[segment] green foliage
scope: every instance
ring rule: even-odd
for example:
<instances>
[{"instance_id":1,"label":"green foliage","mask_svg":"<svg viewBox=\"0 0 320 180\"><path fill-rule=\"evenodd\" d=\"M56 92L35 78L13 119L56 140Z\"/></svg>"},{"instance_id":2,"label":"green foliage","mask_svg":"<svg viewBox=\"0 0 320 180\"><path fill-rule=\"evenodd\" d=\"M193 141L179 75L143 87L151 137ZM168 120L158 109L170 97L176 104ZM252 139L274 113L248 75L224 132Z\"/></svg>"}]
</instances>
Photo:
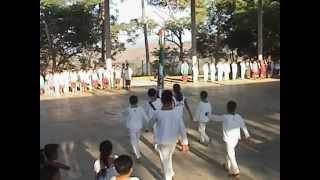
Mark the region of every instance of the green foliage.
<instances>
[{"instance_id":1,"label":"green foliage","mask_svg":"<svg viewBox=\"0 0 320 180\"><path fill-rule=\"evenodd\" d=\"M101 18L99 9L95 0L80 1L73 3L70 5L61 4L57 1L41 1L40 6L41 11L40 14L40 55L44 65L49 63L43 61L48 61L48 59L50 50L48 38L46 34L45 23L48 28L52 45L53 57L53 62L58 68L68 64L71 58L80 54L90 56L91 52L99 52L102 50L98 47L98 43L101 42L102 28ZM119 42L118 35L120 30L119 26L116 22L118 18L114 15L111 15L111 28L112 56L114 56L125 49L124 44Z\"/></svg>"},{"instance_id":2,"label":"green foliage","mask_svg":"<svg viewBox=\"0 0 320 180\"><path fill-rule=\"evenodd\" d=\"M257 52L257 29L258 25L257 12L257 5L255 0L215 0L208 6L208 16L207 23L201 26L198 35L197 49L201 56L206 57L210 56L219 57L224 55L222 49L227 46L232 50L237 50L238 55L246 55L250 57L256 56ZM279 56L280 52L280 5L279 1L271 0L263 0L263 40L264 54L266 55Z\"/></svg>"}]
</instances>

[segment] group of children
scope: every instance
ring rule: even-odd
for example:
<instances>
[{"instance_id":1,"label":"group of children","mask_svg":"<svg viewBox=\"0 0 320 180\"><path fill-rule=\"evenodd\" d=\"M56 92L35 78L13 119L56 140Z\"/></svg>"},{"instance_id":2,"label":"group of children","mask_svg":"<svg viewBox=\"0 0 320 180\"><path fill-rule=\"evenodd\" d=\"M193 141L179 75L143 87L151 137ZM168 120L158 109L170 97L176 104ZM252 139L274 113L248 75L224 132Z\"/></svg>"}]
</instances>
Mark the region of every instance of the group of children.
<instances>
[{"instance_id":1,"label":"group of children","mask_svg":"<svg viewBox=\"0 0 320 180\"><path fill-rule=\"evenodd\" d=\"M122 114L126 122L126 126L129 131L130 140L133 151L137 160L139 160L141 156L139 148L139 139L144 128L148 131L153 128L154 142L155 148L159 155L165 176L165 180L171 180L175 174L172 165L172 156L178 143L181 144L181 149L184 153L189 150L188 145L187 131L185 126L183 112L184 108L186 109L190 117L193 121L198 123L198 129L200 136L200 142L207 146L211 140L205 131L206 125L209 121L221 121L223 125L223 139L226 145L227 152L226 161L224 166L231 176L238 178L240 173L235 156L235 148L240 138L240 129L244 130L245 138L252 144L249 133L241 116L236 113L236 104L233 100L227 103L227 113L223 115L216 115L212 113L212 108L211 103L207 100L208 94L205 90L200 93L200 101L197 107L194 118L193 117L186 98L181 91L181 88L179 84L174 84L173 90L165 90L162 92L161 97L158 97L157 91L153 88L148 90L148 95L149 99L143 106L139 106L137 96L130 96L129 100L130 106Z\"/></svg>"},{"instance_id":2,"label":"group of children","mask_svg":"<svg viewBox=\"0 0 320 180\"><path fill-rule=\"evenodd\" d=\"M121 83L123 88L130 89L133 71L129 66L129 64L123 64L121 68L120 65L113 65L110 67L103 67L91 69L82 69L79 71L71 70L73 71L67 70L58 72L40 73L40 95L55 96L73 95L85 93L93 89L97 89L114 88L120 89L120 85Z\"/></svg>"},{"instance_id":3,"label":"group of children","mask_svg":"<svg viewBox=\"0 0 320 180\"><path fill-rule=\"evenodd\" d=\"M227 113L221 115L217 115L212 112L212 106L208 99L208 94L205 90L200 92L200 99L195 112L195 116L193 116L186 98L183 94L179 84L174 84L172 90L164 90L160 95L154 88L148 89L148 99L142 106L138 105L138 97L134 95L129 97L129 106L126 110L122 112L122 117L129 132L131 146L137 161L140 161L141 155L139 144L140 137L143 132L147 133L151 130L153 134L154 147L160 158L165 180L172 180L175 174L172 163L172 157L178 144L181 145L180 151L185 152L189 150L187 131L185 124L183 112L186 108L192 122L198 123L198 131L200 135L200 143L207 146L211 142L211 138L206 134L206 125L209 121L222 122L222 129L223 139L226 149L226 160L223 167L228 171L229 175L237 179L240 177L240 172L235 155L235 149L241 137L240 130L243 130L246 139L249 143L253 143L242 116L236 113L237 104L233 101L229 101L226 106ZM127 155L116 156L112 154L112 143L107 140L101 143L99 148L100 156L94 163L94 169L97 180L139 180L135 177L129 177L132 173L133 160ZM58 145L54 144L50 144L40 151L40 175L43 177L51 177L51 180L60 180L60 175L59 169L69 170L69 167L56 161L58 158Z\"/></svg>"},{"instance_id":4,"label":"group of children","mask_svg":"<svg viewBox=\"0 0 320 180\"><path fill-rule=\"evenodd\" d=\"M112 143L108 140L104 140L100 145L100 156L94 163L95 179L98 180L140 180L136 177L130 177L133 171L133 161L131 157L127 155L119 155L121 156L112 155ZM70 167L64 164L57 161L58 157L58 153L59 145L57 144L48 144L42 149L40 149L40 180L61 180L60 169L66 170L70 170Z\"/></svg>"},{"instance_id":5,"label":"group of children","mask_svg":"<svg viewBox=\"0 0 320 180\"><path fill-rule=\"evenodd\" d=\"M220 61L216 64L215 62L210 63L206 62L202 67L204 78L204 82L208 82L210 78L211 82L217 81L228 80L232 79L233 80L240 78L241 80L254 78L253 79L261 78L259 79L269 78L280 75L280 61L274 62L266 59L261 61L257 60L246 60L238 62L234 61L230 63L229 61ZM187 62L183 62L181 66L182 81L186 82L188 74L188 70L189 66L188 66ZM197 82L198 78L198 68L193 68L195 76L194 77Z\"/></svg>"}]
</instances>

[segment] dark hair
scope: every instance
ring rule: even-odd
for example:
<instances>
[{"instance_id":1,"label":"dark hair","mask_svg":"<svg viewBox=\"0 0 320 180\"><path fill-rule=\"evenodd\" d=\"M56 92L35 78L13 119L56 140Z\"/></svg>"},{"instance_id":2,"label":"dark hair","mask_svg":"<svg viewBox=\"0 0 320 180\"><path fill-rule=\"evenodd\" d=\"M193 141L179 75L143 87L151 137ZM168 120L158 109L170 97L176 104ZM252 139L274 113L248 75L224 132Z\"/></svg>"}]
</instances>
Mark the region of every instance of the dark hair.
<instances>
[{"instance_id":1,"label":"dark hair","mask_svg":"<svg viewBox=\"0 0 320 180\"><path fill-rule=\"evenodd\" d=\"M99 147L100 155L100 161L105 165L108 167L109 167L109 162L108 160L110 156L112 153L112 143L108 140L104 140L106 141L101 142Z\"/></svg>"},{"instance_id":2,"label":"dark hair","mask_svg":"<svg viewBox=\"0 0 320 180\"><path fill-rule=\"evenodd\" d=\"M157 92L155 88L150 88L148 91L148 96L151 97L155 97L157 94Z\"/></svg>"},{"instance_id":3,"label":"dark hair","mask_svg":"<svg viewBox=\"0 0 320 180\"><path fill-rule=\"evenodd\" d=\"M171 91L169 90L164 90L162 93L161 99L162 103L172 103L172 96L173 96Z\"/></svg>"},{"instance_id":4,"label":"dark hair","mask_svg":"<svg viewBox=\"0 0 320 180\"><path fill-rule=\"evenodd\" d=\"M44 149L44 153L45 155L48 159L52 159L58 152L59 145L57 144L49 144L45 145Z\"/></svg>"},{"instance_id":5,"label":"dark hair","mask_svg":"<svg viewBox=\"0 0 320 180\"><path fill-rule=\"evenodd\" d=\"M206 99L208 95L209 94L205 91L201 91L200 94L201 99Z\"/></svg>"},{"instance_id":6,"label":"dark hair","mask_svg":"<svg viewBox=\"0 0 320 180\"><path fill-rule=\"evenodd\" d=\"M138 102L138 97L134 95L132 95L131 97L130 95L129 101L131 105L136 105Z\"/></svg>"},{"instance_id":7,"label":"dark hair","mask_svg":"<svg viewBox=\"0 0 320 180\"><path fill-rule=\"evenodd\" d=\"M181 88L179 84L174 84L173 86L173 90L175 95L175 99L179 102L183 100L183 96L181 90Z\"/></svg>"},{"instance_id":8,"label":"dark hair","mask_svg":"<svg viewBox=\"0 0 320 180\"><path fill-rule=\"evenodd\" d=\"M177 93L181 92L181 88L179 84L174 84L173 87L173 92L177 94Z\"/></svg>"},{"instance_id":9,"label":"dark hair","mask_svg":"<svg viewBox=\"0 0 320 180\"><path fill-rule=\"evenodd\" d=\"M133 162L131 157L127 155L121 155L114 161L114 165L117 172L121 175L125 175L129 173L133 165Z\"/></svg>"},{"instance_id":10,"label":"dark hair","mask_svg":"<svg viewBox=\"0 0 320 180\"><path fill-rule=\"evenodd\" d=\"M227 104L227 111L230 113L235 113L237 105L235 101L229 101Z\"/></svg>"},{"instance_id":11,"label":"dark hair","mask_svg":"<svg viewBox=\"0 0 320 180\"><path fill-rule=\"evenodd\" d=\"M106 155L106 156L110 156L112 152L112 143L108 140L104 140L106 141L101 142L99 148L100 153L102 153Z\"/></svg>"}]
</instances>

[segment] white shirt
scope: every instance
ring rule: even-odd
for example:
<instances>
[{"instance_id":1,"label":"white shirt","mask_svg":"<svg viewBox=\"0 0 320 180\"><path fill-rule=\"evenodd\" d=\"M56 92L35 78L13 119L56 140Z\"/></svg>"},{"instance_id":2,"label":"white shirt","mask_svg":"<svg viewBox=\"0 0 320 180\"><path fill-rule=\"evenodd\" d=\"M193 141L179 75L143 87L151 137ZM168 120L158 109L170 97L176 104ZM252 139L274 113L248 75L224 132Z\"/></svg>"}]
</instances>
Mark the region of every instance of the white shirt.
<instances>
[{"instance_id":1,"label":"white shirt","mask_svg":"<svg viewBox=\"0 0 320 180\"><path fill-rule=\"evenodd\" d=\"M177 140L179 136L182 138L182 144L183 144L187 145L188 143L187 134L185 126L184 126L182 118L177 111L177 109L174 109L170 110L162 110L156 111L154 116L151 120L151 125L156 124L156 128L157 130L155 136L155 143L158 144L176 144Z\"/></svg>"},{"instance_id":2,"label":"white shirt","mask_svg":"<svg viewBox=\"0 0 320 180\"><path fill-rule=\"evenodd\" d=\"M245 62L241 61L243 62L240 62L241 71L245 71L246 67L246 66Z\"/></svg>"},{"instance_id":3,"label":"white shirt","mask_svg":"<svg viewBox=\"0 0 320 180\"><path fill-rule=\"evenodd\" d=\"M97 72L93 71L95 72L92 72L92 80L94 81L98 80L98 77Z\"/></svg>"},{"instance_id":4,"label":"white shirt","mask_svg":"<svg viewBox=\"0 0 320 180\"><path fill-rule=\"evenodd\" d=\"M249 133L245 125L243 118L238 114L233 114L235 115L230 114L220 115L216 115L212 114L210 117L211 120L218 121L222 121L223 135L223 140L226 142L233 142L237 141L241 139L240 131L240 127L242 129L244 133L246 138L250 137Z\"/></svg>"},{"instance_id":5,"label":"white shirt","mask_svg":"<svg viewBox=\"0 0 320 180\"><path fill-rule=\"evenodd\" d=\"M209 71L209 66L206 62L203 66L203 71L206 75Z\"/></svg>"},{"instance_id":6,"label":"white shirt","mask_svg":"<svg viewBox=\"0 0 320 180\"><path fill-rule=\"evenodd\" d=\"M194 121L198 121L204 123L208 122L210 120L209 117L212 113L212 109L211 104L210 102L206 102L200 101L197 107L194 119Z\"/></svg>"},{"instance_id":7,"label":"white shirt","mask_svg":"<svg viewBox=\"0 0 320 180\"><path fill-rule=\"evenodd\" d=\"M183 96L181 101L176 101L178 100L174 97L176 96L173 96L174 106L175 109L177 109L180 115L183 116L183 109L185 105L185 101L187 99Z\"/></svg>"},{"instance_id":8,"label":"white shirt","mask_svg":"<svg viewBox=\"0 0 320 180\"><path fill-rule=\"evenodd\" d=\"M121 79L121 69L120 68L116 68L115 71L115 78L117 79Z\"/></svg>"},{"instance_id":9,"label":"white shirt","mask_svg":"<svg viewBox=\"0 0 320 180\"><path fill-rule=\"evenodd\" d=\"M160 98L158 98L154 101L150 103L153 105L155 109L155 111L151 106L149 102L151 101L146 101L144 106L146 111L145 111L150 119L154 116L155 112L161 109L162 107L162 103Z\"/></svg>"},{"instance_id":10,"label":"white shirt","mask_svg":"<svg viewBox=\"0 0 320 180\"><path fill-rule=\"evenodd\" d=\"M185 61L181 66L181 74L185 74L184 73L185 70L185 73L188 72L189 66ZM187 74L188 74L189 73L187 73Z\"/></svg>"},{"instance_id":11,"label":"white shirt","mask_svg":"<svg viewBox=\"0 0 320 180\"><path fill-rule=\"evenodd\" d=\"M146 123L147 122L149 121L149 118L142 107L138 106L139 107L131 107L127 108L127 109L123 114L125 118L126 122L126 127L131 130L135 131L139 131L143 126L144 122L144 119Z\"/></svg>"},{"instance_id":12,"label":"white shirt","mask_svg":"<svg viewBox=\"0 0 320 180\"><path fill-rule=\"evenodd\" d=\"M232 63L231 66L233 71L237 71L237 67L238 68L236 63Z\"/></svg>"},{"instance_id":13,"label":"white shirt","mask_svg":"<svg viewBox=\"0 0 320 180\"><path fill-rule=\"evenodd\" d=\"M224 71L225 73L229 73L230 71L230 64L228 63L224 63L223 68L224 66Z\"/></svg>"},{"instance_id":14,"label":"white shirt","mask_svg":"<svg viewBox=\"0 0 320 180\"><path fill-rule=\"evenodd\" d=\"M131 80L132 78L132 74L133 72L131 68L130 67L126 70L125 71L125 79L127 80Z\"/></svg>"},{"instance_id":15,"label":"white shirt","mask_svg":"<svg viewBox=\"0 0 320 180\"><path fill-rule=\"evenodd\" d=\"M216 67L214 63L211 63L210 66L210 70L213 75L216 71Z\"/></svg>"},{"instance_id":16,"label":"white shirt","mask_svg":"<svg viewBox=\"0 0 320 180\"><path fill-rule=\"evenodd\" d=\"M257 62L253 62L252 65L251 69L252 67L252 71L253 71L257 72L258 70L258 63Z\"/></svg>"},{"instance_id":17,"label":"white shirt","mask_svg":"<svg viewBox=\"0 0 320 180\"><path fill-rule=\"evenodd\" d=\"M103 68L99 68L97 72L98 76L101 81L102 78L104 73L104 69Z\"/></svg>"},{"instance_id":18,"label":"white shirt","mask_svg":"<svg viewBox=\"0 0 320 180\"><path fill-rule=\"evenodd\" d=\"M216 67L217 67L218 71L222 72L224 68L224 65L223 64L219 62Z\"/></svg>"}]
</instances>

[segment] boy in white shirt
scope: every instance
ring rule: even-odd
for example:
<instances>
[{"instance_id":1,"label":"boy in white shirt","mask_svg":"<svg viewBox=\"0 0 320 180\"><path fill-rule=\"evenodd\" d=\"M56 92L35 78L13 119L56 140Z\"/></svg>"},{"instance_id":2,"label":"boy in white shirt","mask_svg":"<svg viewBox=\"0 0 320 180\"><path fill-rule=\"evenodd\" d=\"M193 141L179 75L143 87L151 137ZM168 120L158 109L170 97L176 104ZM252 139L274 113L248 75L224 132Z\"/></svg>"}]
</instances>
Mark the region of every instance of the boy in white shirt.
<instances>
[{"instance_id":1,"label":"boy in white shirt","mask_svg":"<svg viewBox=\"0 0 320 180\"><path fill-rule=\"evenodd\" d=\"M223 70L224 68L224 80L229 80L230 70L230 65L228 61L225 61L224 66Z\"/></svg>"},{"instance_id":2,"label":"boy in white shirt","mask_svg":"<svg viewBox=\"0 0 320 180\"><path fill-rule=\"evenodd\" d=\"M210 117L211 120L216 121L222 121L223 139L226 144L227 155L226 158L226 164L224 164L224 168L229 171L229 175L239 179L240 175L240 171L237 164L235 154L235 147L237 146L238 142L241 138L240 129L242 129L244 133L246 140L250 143L252 143L249 133L245 125L245 123L243 119L240 115L235 112L237 104L233 101L229 101L227 104L227 109L228 113L220 116L212 114Z\"/></svg>"},{"instance_id":3,"label":"boy in white shirt","mask_svg":"<svg viewBox=\"0 0 320 180\"><path fill-rule=\"evenodd\" d=\"M165 177L165 180L171 180L174 175L172 164L172 156L175 150L178 137L181 137L183 146L188 146L188 142L186 130L184 127L182 118L177 109L173 107L173 103L172 100L173 96L171 90L164 90L162 94L161 99L163 105L161 110L157 111L149 123L152 125L156 124L157 131L155 135L155 144L157 144L156 149L159 153L161 162Z\"/></svg>"},{"instance_id":4,"label":"boy in white shirt","mask_svg":"<svg viewBox=\"0 0 320 180\"><path fill-rule=\"evenodd\" d=\"M210 139L208 136L205 131L206 127L206 123L209 122L209 115L211 115L212 109L211 104L207 99L208 93L205 91L201 91L200 96L200 101L197 107L195 116L194 121L199 122L198 130L200 134L200 143L202 143L206 145L207 146L210 141Z\"/></svg>"},{"instance_id":5,"label":"boy in white shirt","mask_svg":"<svg viewBox=\"0 0 320 180\"><path fill-rule=\"evenodd\" d=\"M240 69L241 67L240 71L241 75L241 80L244 80L245 78L246 69L246 65L244 61L242 60L240 63Z\"/></svg>"},{"instance_id":6,"label":"boy in white shirt","mask_svg":"<svg viewBox=\"0 0 320 180\"><path fill-rule=\"evenodd\" d=\"M232 80L236 80L238 71L238 66L236 62L234 60L231 65L232 71Z\"/></svg>"},{"instance_id":7,"label":"boy in white shirt","mask_svg":"<svg viewBox=\"0 0 320 180\"><path fill-rule=\"evenodd\" d=\"M154 116L155 112L161 109L162 106L161 99L157 97L157 92L155 88L151 88L148 90L148 94L149 100L146 101L144 107L145 111L150 119ZM153 128L153 132L155 133L156 129L155 125ZM148 127L149 129L148 125L146 128L146 132L148 132Z\"/></svg>"},{"instance_id":8,"label":"boy in white shirt","mask_svg":"<svg viewBox=\"0 0 320 180\"><path fill-rule=\"evenodd\" d=\"M144 122L149 122L149 118L142 107L137 105L138 101L138 97L133 95L129 97L130 106L125 113L126 122L126 126L129 130L131 145L137 160L141 157L140 151L138 146L141 133L141 130L143 127Z\"/></svg>"},{"instance_id":9,"label":"boy in white shirt","mask_svg":"<svg viewBox=\"0 0 320 180\"><path fill-rule=\"evenodd\" d=\"M115 168L118 173L118 175L111 177L111 179L109 180L139 180L139 178L135 177L130 177L133 171L133 162L130 156L124 155L120 155L114 162L114 164Z\"/></svg>"},{"instance_id":10,"label":"boy in white shirt","mask_svg":"<svg viewBox=\"0 0 320 180\"><path fill-rule=\"evenodd\" d=\"M208 62L204 64L203 67L204 78L204 82L207 82L208 81L209 73L209 63Z\"/></svg>"},{"instance_id":11,"label":"boy in white shirt","mask_svg":"<svg viewBox=\"0 0 320 180\"><path fill-rule=\"evenodd\" d=\"M115 71L115 87L120 90L121 75L121 69L119 65L117 65L114 71Z\"/></svg>"},{"instance_id":12,"label":"boy in white shirt","mask_svg":"<svg viewBox=\"0 0 320 180\"><path fill-rule=\"evenodd\" d=\"M217 68L218 74L217 76L219 77L217 77L218 81L222 81L223 77L222 79L223 76L224 66L222 62L220 61L219 61L216 68Z\"/></svg>"},{"instance_id":13,"label":"boy in white shirt","mask_svg":"<svg viewBox=\"0 0 320 180\"><path fill-rule=\"evenodd\" d=\"M214 62L213 61L210 65L210 76L211 82L214 82L216 77L215 75L216 73L216 67Z\"/></svg>"}]
</instances>

